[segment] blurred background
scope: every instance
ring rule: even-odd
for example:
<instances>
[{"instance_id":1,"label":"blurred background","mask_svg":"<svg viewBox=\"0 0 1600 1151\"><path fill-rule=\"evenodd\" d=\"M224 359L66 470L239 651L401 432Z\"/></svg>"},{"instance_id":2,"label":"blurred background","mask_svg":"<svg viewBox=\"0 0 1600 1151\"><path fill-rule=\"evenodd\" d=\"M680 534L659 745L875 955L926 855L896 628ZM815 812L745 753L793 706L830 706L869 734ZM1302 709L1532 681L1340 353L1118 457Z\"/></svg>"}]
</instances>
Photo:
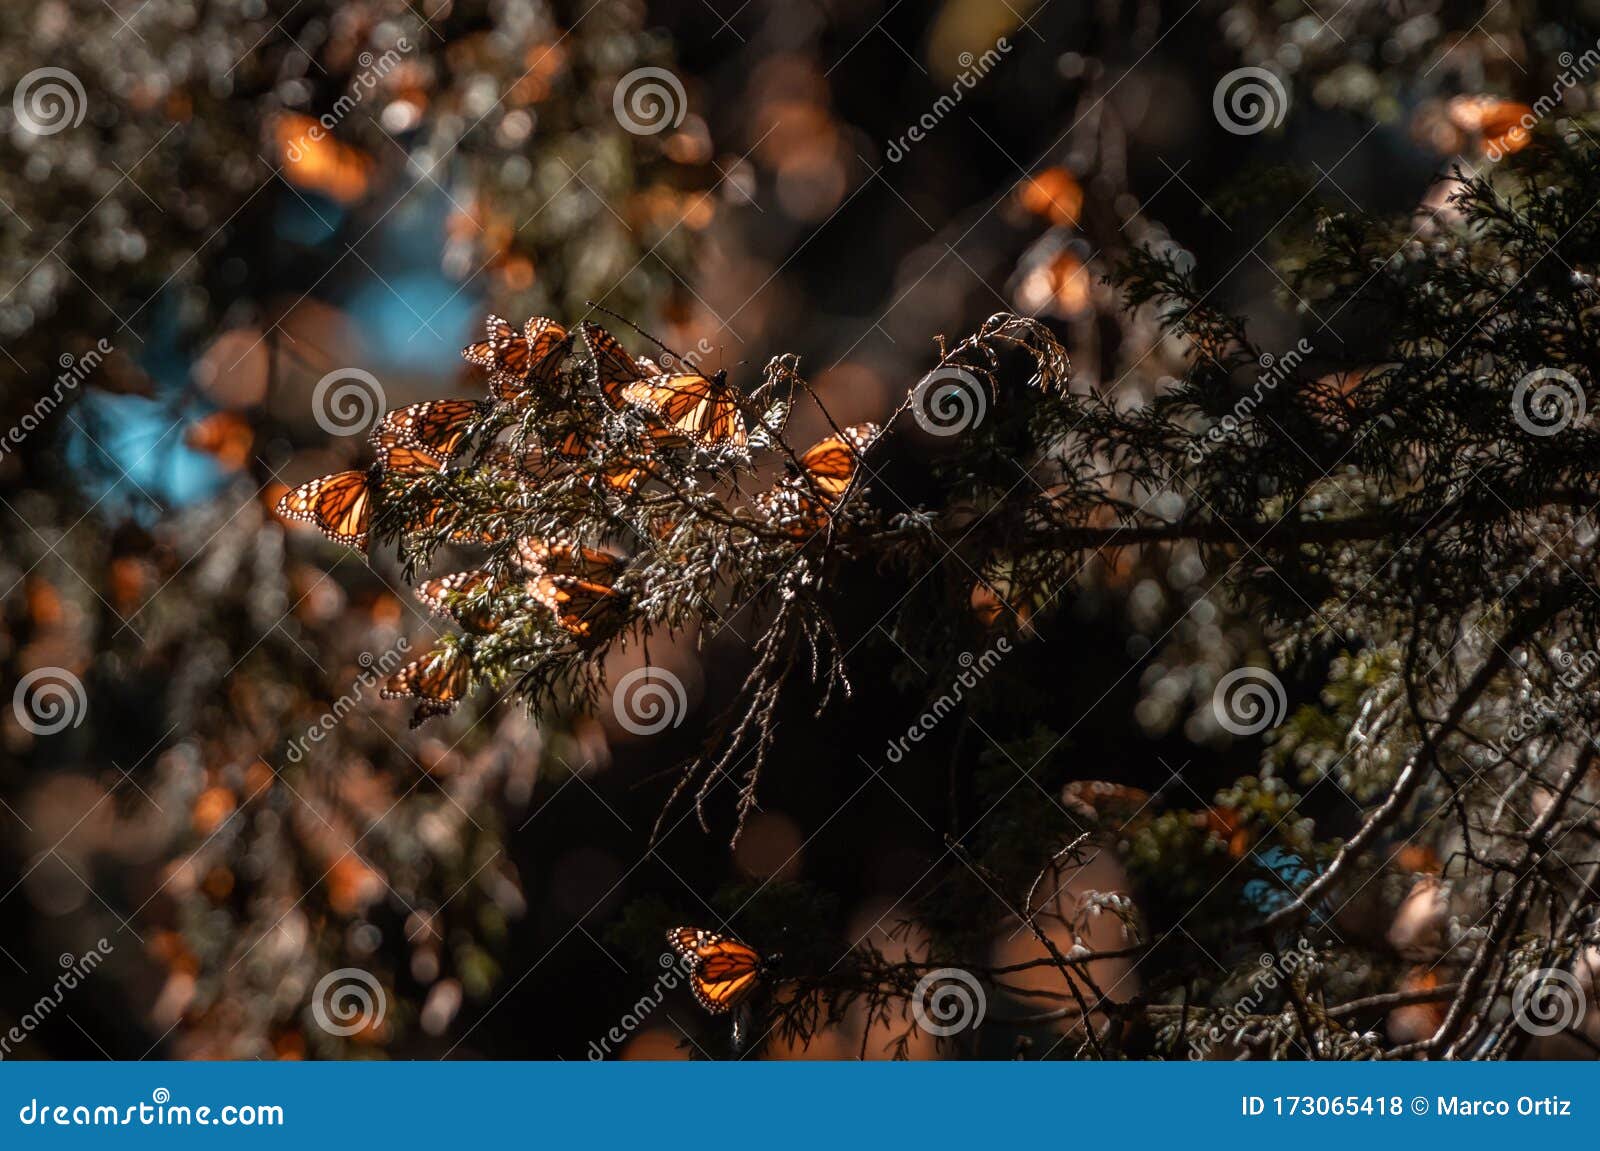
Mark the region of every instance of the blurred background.
<instances>
[{"instance_id":1,"label":"blurred background","mask_svg":"<svg viewBox=\"0 0 1600 1151\"><path fill-rule=\"evenodd\" d=\"M1513 125L1588 37L1593 5L1177 0L683 0L489 0L50 0L13 11L0 52L0 423L11 429L0 462L0 1024L25 1031L6 1058L582 1057L650 989L658 970L612 933L631 907L660 907L686 923L709 918L714 893L802 880L829 895L840 937L917 953L918 925L885 933L939 882L940 837L886 788L859 789L863 767L916 714L921 684L879 647L861 653L862 698L790 731L738 850L686 820L645 852L675 767L696 751L744 672L752 622L736 615L653 655L690 687L688 722L645 741L605 714L535 716L488 698L415 732L373 675L402 641L421 651L435 628L387 556L362 557L278 522L269 510L288 485L362 461L363 436L320 420L315 390L329 376L371 380L386 407L483 389L458 356L491 314L576 320L596 300L749 388L771 356L793 352L839 422L882 416L937 359L936 336L958 339L999 310L1044 318L1072 351L1075 387L1135 405L1182 362L1149 313L1126 311L1104 276L1133 245L1184 251L1265 347L1336 338L1290 296L1275 265L1314 210L1432 211L1448 164L1519 146ZM1027 656L1076 777L1212 791L1259 754L1192 709L1261 639L1226 603L1194 613L1200 573L1176 562L1152 570L1106 567ZM681 989L614 1048L630 1058L692 1055L706 1021ZM1241 134L1213 103L1221 78L1246 65L1280 80L1272 123ZM769 1056L883 1056L894 1028L849 1016ZM386 1008L351 1030L314 1010L325 976L358 969ZM33 1005L96 948L106 958L44 1018ZM913 804L940 800L942 773L896 779ZM994 939L996 964L1043 954L1025 934ZM909 478L936 443L910 437L896 466ZM1125 881L1107 860L1080 881L1113 890ZM1587 108L1596 78L1582 75L1560 99ZM981 1054L1007 1055L1015 1038L991 1027ZM324 738L304 739L331 709L341 717Z\"/></svg>"}]
</instances>

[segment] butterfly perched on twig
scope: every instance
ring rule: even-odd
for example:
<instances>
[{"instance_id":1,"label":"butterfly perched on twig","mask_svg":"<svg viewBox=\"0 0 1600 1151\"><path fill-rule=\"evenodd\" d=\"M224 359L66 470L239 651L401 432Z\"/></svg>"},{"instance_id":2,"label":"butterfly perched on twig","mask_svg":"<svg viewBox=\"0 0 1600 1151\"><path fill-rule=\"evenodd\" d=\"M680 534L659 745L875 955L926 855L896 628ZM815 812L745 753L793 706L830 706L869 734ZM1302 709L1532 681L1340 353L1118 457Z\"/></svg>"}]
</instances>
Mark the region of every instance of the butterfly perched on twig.
<instances>
[{"instance_id":1,"label":"butterfly perched on twig","mask_svg":"<svg viewBox=\"0 0 1600 1151\"><path fill-rule=\"evenodd\" d=\"M776 527L797 538L808 538L827 526L831 516L853 486L859 474L863 456L882 431L878 424L868 422L849 426L815 444L798 457L798 472L787 477L773 488L754 496L755 505Z\"/></svg>"},{"instance_id":2,"label":"butterfly perched on twig","mask_svg":"<svg viewBox=\"0 0 1600 1151\"><path fill-rule=\"evenodd\" d=\"M749 946L730 937L699 928L680 926L670 930L667 935L668 944L688 966L693 994L703 1008L714 1015L727 1013L745 999L769 973L780 957L775 954L766 958Z\"/></svg>"},{"instance_id":3,"label":"butterfly perched on twig","mask_svg":"<svg viewBox=\"0 0 1600 1151\"><path fill-rule=\"evenodd\" d=\"M380 453L402 447L421 449L443 465L459 453L472 427L487 415L491 404L469 399L439 399L419 402L387 412L374 431L371 440Z\"/></svg>"},{"instance_id":4,"label":"butterfly perched on twig","mask_svg":"<svg viewBox=\"0 0 1600 1151\"><path fill-rule=\"evenodd\" d=\"M564 326L546 317L534 317L527 320L520 333L501 317L490 315L485 338L462 349L462 359L490 373L490 389L501 402L514 403L532 389L554 387L559 381L562 365L572 352L573 341Z\"/></svg>"},{"instance_id":5,"label":"butterfly perched on twig","mask_svg":"<svg viewBox=\"0 0 1600 1151\"><path fill-rule=\"evenodd\" d=\"M436 614L453 619L468 631L487 634L497 630L502 618L493 601L497 588L494 576L488 570L475 569L426 580L416 586L415 593L420 601Z\"/></svg>"},{"instance_id":6,"label":"butterfly perched on twig","mask_svg":"<svg viewBox=\"0 0 1600 1151\"><path fill-rule=\"evenodd\" d=\"M383 699L414 698L419 700L411 722L413 729L431 717L453 712L470 687L472 668L470 654L460 645L435 649L408 664L389 678L380 693Z\"/></svg>"},{"instance_id":7,"label":"butterfly perched on twig","mask_svg":"<svg viewBox=\"0 0 1600 1151\"><path fill-rule=\"evenodd\" d=\"M665 371L652 360L635 360L612 334L596 324L584 324L582 332L597 385L612 407L634 406L654 417L653 437L665 447L688 442L700 447L746 447L749 435L734 390L728 385L725 372L718 372L709 378L692 371L680 372Z\"/></svg>"},{"instance_id":8,"label":"butterfly perched on twig","mask_svg":"<svg viewBox=\"0 0 1600 1151\"><path fill-rule=\"evenodd\" d=\"M518 562L533 575L528 591L553 614L561 628L581 641L594 642L616 633L627 620L628 597L613 586L625 562L615 554L568 542L551 543L527 537L517 543Z\"/></svg>"}]
</instances>

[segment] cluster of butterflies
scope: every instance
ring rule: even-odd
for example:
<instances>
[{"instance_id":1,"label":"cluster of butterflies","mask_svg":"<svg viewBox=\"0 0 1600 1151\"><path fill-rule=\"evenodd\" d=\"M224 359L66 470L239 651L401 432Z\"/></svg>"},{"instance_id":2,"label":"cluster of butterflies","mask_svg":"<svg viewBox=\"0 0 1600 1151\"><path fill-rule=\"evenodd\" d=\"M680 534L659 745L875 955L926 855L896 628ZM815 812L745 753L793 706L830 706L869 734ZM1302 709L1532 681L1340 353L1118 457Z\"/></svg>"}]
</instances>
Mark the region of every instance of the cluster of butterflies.
<instances>
[{"instance_id":1,"label":"cluster of butterflies","mask_svg":"<svg viewBox=\"0 0 1600 1151\"><path fill-rule=\"evenodd\" d=\"M322 476L291 489L275 505L281 519L312 524L338 543L364 550L381 506L407 509L406 529L445 527L454 543L496 544L499 538L482 528L448 492L428 492L418 511L407 493L411 486L443 471L476 440L487 445L480 461L536 483L558 479L600 451L605 459L592 480L619 498L632 497L656 474L662 452L697 451L744 459L755 442L741 411L739 395L720 371L708 377L691 370L668 370L649 358L636 358L605 328L586 322L574 333L548 317L532 317L519 329L492 315L484 338L462 350L463 359L486 372L491 399L439 399L409 405L386 413L371 433L372 465ZM502 592L522 592L551 614L559 628L579 646L594 646L626 626L628 597L614 585L625 558L578 542L517 539L509 577L473 569L421 583L417 594L430 609L454 619L468 632L491 633L501 622L493 603ZM803 543L824 530L859 477L863 456L881 432L878 424L862 423L843 428L790 459L786 477L753 497L752 528ZM454 709L472 684L471 657L461 645L431 651L390 678L382 693L388 698L418 699L413 725ZM553 414L535 443L510 448L493 437L534 403ZM602 425L606 412L639 414L645 431L620 449L606 439Z\"/></svg>"}]
</instances>

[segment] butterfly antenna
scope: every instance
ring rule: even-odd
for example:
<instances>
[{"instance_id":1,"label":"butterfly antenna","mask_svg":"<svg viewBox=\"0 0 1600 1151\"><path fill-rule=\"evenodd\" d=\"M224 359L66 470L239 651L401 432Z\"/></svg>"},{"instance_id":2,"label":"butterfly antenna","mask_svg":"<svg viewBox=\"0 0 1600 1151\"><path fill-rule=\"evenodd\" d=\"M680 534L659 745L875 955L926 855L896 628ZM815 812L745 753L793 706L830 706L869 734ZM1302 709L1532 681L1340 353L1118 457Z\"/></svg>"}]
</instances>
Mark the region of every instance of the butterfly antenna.
<instances>
[{"instance_id":1,"label":"butterfly antenna","mask_svg":"<svg viewBox=\"0 0 1600 1151\"><path fill-rule=\"evenodd\" d=\"M604 313L620 321L657 346L680 364L685 363L684 357L628 318L593 301L586 301L586 306Z\"/></svg>"}]
</instances>

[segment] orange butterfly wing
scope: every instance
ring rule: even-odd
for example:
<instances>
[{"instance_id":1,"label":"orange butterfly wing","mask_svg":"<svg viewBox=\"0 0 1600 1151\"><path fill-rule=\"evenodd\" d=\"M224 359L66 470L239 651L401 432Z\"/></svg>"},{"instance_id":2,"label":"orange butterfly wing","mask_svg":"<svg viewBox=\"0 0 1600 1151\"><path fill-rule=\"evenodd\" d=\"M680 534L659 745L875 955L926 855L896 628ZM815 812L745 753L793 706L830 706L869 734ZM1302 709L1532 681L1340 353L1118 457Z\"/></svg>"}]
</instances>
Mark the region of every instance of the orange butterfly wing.
<instances>
[{"instance_id":1,"label":"orange butterfly wing","mask_svg":"<svg viewBox=\"0 0 1600 1151\"><path fill-rule=\"evenodd\" d=\"M621 394L624 401L642 408L657 417L671 433L683 436L702 446L726 446L743 447L748 443L748 434L733 391L719 377L711 379L695 374L663 374L635 381L624 386Z\"/></svg>"},{"instance_id":2,"label":"orange butterfly wing","mask_svg":"<svg viewBox=\"0 0 1600 1151\"><path fill-rule=\"evenodd\" d=\"M444 460L433 452L407 439L394 429L380 428L371 439L376 452L376 461L380 472L410 476L442 469Z\"/></svg>"},{"instance_id":3,"label":"orange butterfly wing","mask_svg":"<svg viewBox=\"0 0 1600 1151\"><path fill-rule=\"evenodd\" d=\"M526 339L506 321L497 315L490 315L487 320L485 338L462 349L462 357L470 364L491 371L505 371L521 377L528 367L530 351Z\"/></svg>"},{"instance_id":4,"label":"orange butterfly wing","mask_svg":"<svg viewBox=\"0 0 1600 1151\"><path fill-rule=\"evenodd\" d=\"M415 588L418 599L436 614L457 620L466 630L488 634L496 629L500 619L490 598L493 593L493 577L487 570L474 569L424 581ZM480 599L472 593L488 585L488 595Z\"/></svg>"},{"instance_id":5,"label":"orange butterfly wing","mask_svg":"<svg viewBox=\"0 0 1600 1151\"><path fill-rule=\"evenodd\" d=\"M761 979L763 959L754 949L733 939L697 928L679 927L668 932L668 944L690 964L692 992L703 1008L713 1014L726 1013L746 997Z\"/></svg>"},{"instance_id":6,"label":"orange butterfly wing","mask_svg":"<svg viewBox=\"0 0 1600 1151\"><path fill-rule=\"evenodd\" d=\"M471 679L471 659L459 648L432 651L407 665L388 679L380 694L385 699L413 697L420 701L413 717L411 726L415 727L431 717L453 711L465 694Z\"/></svg>"},{"instance_id":7,"label":"orange butterfly wing","mask_svg":"<svg viewBox=\"0 0 1600 1151\"><path fill-rule=\"evenodd\" d=\"M445 460L452 458L460 447L471 425L485 415L485 405L476 400L464 399L427 400L400 408L386 414L373 437L375 444L387 434L402 442L423 448Z\"/></svg>"},{"instance_id":8,"label":"orange butterfly wing","mask_svg":"<svg viewBox=\"0 0 1600 1151\"><path fill-rule=\"evenodd\" d=\"M312 523L332 540L357 548L365 547L370 522L372 499L369 478L366 471L344 471L316 478L292 489L280 498L274 510L284 520Z\"/></svg>"},{"instance_id":9,"label":"orange butterfly wing","mask_svg":"<svg viewBox=\"0 0 1600 1151\"><path fill-rule=\"evenodd\" d=\"M849 426L817 443L800 455L801 475L788 478L773 488L756 496L754 502L759 511L776 525L797 538L810 536L826 527L831 510L841 502L859 474L862 456L882 431L876 423L867 422Z\"/></svg>"},{"instance_id":10,"label":"orange butterfly wing","mask_svg":"<svg viewBox=\"0 0 1600 1151\"><path fill-rule=\"evenodd\" d=\"M645 372L617 339L607 330L597 325L587 323L582 326L582 335L596 383L611 405L620 409L623 403L623 390L626 386L643 378Z\"/></svg>"},{"instance_id":11,"label":"orange butterfly wing","mask_svg":"<svg viewBox=\"0 0 1600 1151\"><path fill-rule=\"evenodd\" d=\"M526 351L525 361L519 367L510 362L498 362L491 368L490 387L496 398L507 403L515 403L531 390L550 390L559 383L563 365L571 354L574 340L560 323L546 317L532 317L525 323L520 340Z\"/></svg>"}]
</instances>

